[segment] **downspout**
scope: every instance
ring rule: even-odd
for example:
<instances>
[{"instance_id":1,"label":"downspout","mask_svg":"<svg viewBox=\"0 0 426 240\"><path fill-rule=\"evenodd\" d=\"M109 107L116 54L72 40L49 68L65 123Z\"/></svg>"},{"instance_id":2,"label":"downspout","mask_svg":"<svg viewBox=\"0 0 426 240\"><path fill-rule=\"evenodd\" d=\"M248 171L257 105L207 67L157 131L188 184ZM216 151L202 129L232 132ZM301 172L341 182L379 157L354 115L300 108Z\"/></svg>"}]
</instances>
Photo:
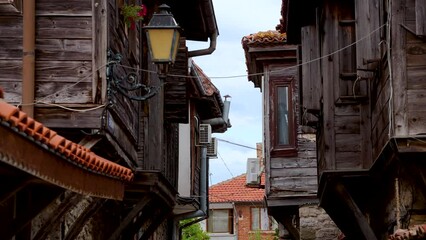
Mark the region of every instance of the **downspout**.
<instances>
[{"instance_id":1,"label":"downspout","mask_svg":"<svg viewBox=\"0 0 426 240\"><path fill-rule=\"evenodd\" d=\"M203 120L202 123L204 123L212 125L212 126L216 125L223 126L221 125L226 125L228 129L231 125L229 121L229 115L230 105L230 101L227 99L231 97L228 95L225 96L225 99L223 109L223 113L222 117L215 118Z\"/></svg>"},{"instance_id":2,"label":"downspout","mask_svg":"<svg viewBox=\"0 0 426 240\"><path fill-rule=\"evenodd\" d=\"M210 41L210 45L209 48L199 50L189 51L188 53L188 57L195 57L199 56L208 55L214 52L216 48L217 38L218 35L217 32L215 32L209 37Z\"/></svg>"},{"instance_id":3,"label":"downspout","mask_svg":"<svg viewBox=\"0 0 426 240\"><path fill-rule=\"evenodd\" d=\"M175 217L175 221L174 228L179 222L179 221L187 219L196 218L195 220L178 227L178 238L173 234L174 239L180 239L182 229L189 226L199 222L208 218L208 211L209 207L208 196L208 167L207 150L207 146L203 145L204 146L200 146L201 150L200 179L201 183L205 183L206 184L201 184L200 189L200 209L195 211L184 214L179 215Z\"/></svg>"},{"instance_id":4,"label":"downspout","mask_svg":"<svg viewBox=\"0 0 426 240\"><path fill-rule=\"evenodd\" d=\"M23 3L23 65L22 74L23 72L22 81L22 111L26 113L30 117L34 118L34 106L35 92L34 94L35 86L35 0L24 0Z\"/></svg>"}]
</instances>

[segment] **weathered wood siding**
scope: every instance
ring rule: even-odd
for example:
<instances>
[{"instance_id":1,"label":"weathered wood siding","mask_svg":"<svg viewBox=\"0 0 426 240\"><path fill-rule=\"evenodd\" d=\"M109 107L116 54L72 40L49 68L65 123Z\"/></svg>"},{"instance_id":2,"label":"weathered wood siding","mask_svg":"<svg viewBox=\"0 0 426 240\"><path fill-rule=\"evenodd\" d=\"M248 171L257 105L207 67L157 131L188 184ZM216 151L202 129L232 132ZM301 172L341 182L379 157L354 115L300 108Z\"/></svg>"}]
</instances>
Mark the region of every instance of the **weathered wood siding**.
<instances>
[{"instance_id":1,"label":"weathered wood siding","mask_svg":"<svg viewBox=\"0 0 426 240\"><path fill-rule=\"evenodd\" d=\"M266 194L267 198L284 200L296 197L299 199L315 196L317 192L317 177L316 146L315 135L304 132L304 129L300 123L300 118L303 113L300 110L299 82L300 76L298 68L291 67L297 64L299 56L297 49L289 46L287 51L296 51L292 58L286 58L282 63L265 63L265 72L269 72L265 78L264 97L265 108L264 109L265 146L266 170ZM292 156L282 157L276 157L271 150L273 146L271 133L277 130L271 123L270 119L274 117L274 112L271 108L274 100L272 100L269 86L276 80L279 81L283 79L292 79L294 88L292 90L292 102L295 121L297 141L297 153Z\"/></svg>"},{"instance_id":2,"label":"weathered wood siding","mask_svg":"<svg viewBox=\"0 0 426 240\"><path fill-rule=\"evenodd\" d=\"M36 89L35 96L38 101L61 104L72 103L92 103L92 80L90 76L92 69L92 5L91 1L77 0L62 2L54 2L46 0L36 1L36 49L35 53L36 67ZM22 80L22 24L22 15L11 15L7 16L0 16L0 56L0 83L5 89L7 102L16 103L21 102ZM59 91L65 88L67 90Z\"/></svg>"},{"instance_id":3,"label":"weathered wood siding","mask_svg":"<svg viewBox=\"0 0 426 240\"><path fill-rule=\"evenodd\" d=\"M414 34L407 31L400 37L405 38L406 44L406 79L401 81L406 81L407 97L407 119L408 135L412 135L425 134L426 132L426 50L426 42ZM410 29L424 28L426 19L421 13L423 8L423 15L426 8L426 1L407 0L406 4L405 25Z\"/></svg>"},{"instance_id":4,"label":"weathered wood siding","mask_svg":"<svg viewBox=\"0 0 426 240\"><path fill-rule=\"evenodd\" d=\"M392 136L406 136L422 134L426 133L426 108L424 104L426 93L426 43L414 33L417 25L417 16L416 9L420 6L415 6L420 3L415 0L408 0L406 1L393 1L391 11L393 23L392 25L391 46L392 52L388 53L386 48L382 48L380 72L380 76L375 78L371 85L372 101L372 139L373 159L377 158L383 147ZM382 6L381 12L386 12L387 6ZM391 64L389 64L387 54L391 54Z\"/></svg>"},{"instance_id":5,"label":"weathered wood siding","mask_svg":"<svg viewBox=\"0 0 426 240\"><path fill-rule=\"evenodd\" d=\"M188 86L188 79L184 77L176 77L179 76L188 76L188 57L186 43L186 39L182 37L180 41L179 49L179 53L176 57L176 59L172 69L170 73L172 75L178 75L175 77L169 77L166 79L165 90L165 103L164 109L165 119L170 122L187 123L188 121L188 113L189 109L188 98L189 95L187 90Z\"/></svg>"},{"instance_id":6,"label":"weathered wood siding","mask_svg":"<svg viewBox=\"0 0 426 240\"><path fill-rule=\"evenodd\" d=\"M302 94L301 100L302 110L302 125L315 126L318 120L318 116L313 115L314 112L320 112L320 104L322 96L322 80L319 75L320 65L318 60L320 53L319 45L318 30L315 25L302 27L301 32L302 63L303 63L302 68L301 82Z\"/></svg>"},{"instance_id":7,"label":"weathered wood siding","mask_svg":"<svg viewBox=\"0 0 426 240\"><path fill-rule=\"evenodd\" d=\"M370 125L361 118L368 117L370 108L367 101L368 81L362 78L357 70L359 68L357 60L362 58L353 43L355 42L359 33L356 29L355 18L360 16L355 16L355 1L325 1L319 11L319 16L318 20L321 58L320 63L320 72L316 78L322 79L322 95L321 122L318 132L318 165L320 173L325 170L359 169L369 166L368 154L371 148L370 143ZM368 43L360 49L368 48ZM359 2L358 9L364 4Z\"/></svg>"},{"instance_id":8,"label":"weathered wood siding","mask_svg":"<svg viewBox=\"0 0 426 240\"><path fill-rule=\"evenodd\" d=\"M108 16L108 36L107 49L104 51L110 50L115 54L119 54L122 56L121 61L118 65L114 66L114 70L112 78L120 80L123 85L130 87L130 83L125 80L129 73L136 73L138 77L137 81L145 84L149 84L147 76L141 70L141 56L142 52L140 48L141 39L139 39L141 28L137 27L134 29L128 29L124 22L124 20L120 14L121 5L118 1L112 0L108 0L107 12ZM138 160L138 146L139 136L138 132L141 126L139 126L140 122L140 101L131 100L113 89L108 92L107 100L110 104L107 109L106 131L117 144L114 145L124 158L128 160L128 164L133 165L137 165ZM132 96L136 96L141 95L141 91L127 92ZM137 0L135 4L141 4Z\"/></svg>"},{"instance_id":9,"label":"weathered wood siding","mask_svg":"<svg viewBox=\"0 0 426 240\"><path fill-rule=\"evenodd\" d=\"M270 182L270 187L267 196L271 198L280 197L286 198L287 197L297 197L314 196L317 192L317 174L316 151L316 146L315 135L311 134L298 134L298 142L299 148L297 156L281 158L270 158L270 171L268 179Z\"/></svg>"}]
</instances>

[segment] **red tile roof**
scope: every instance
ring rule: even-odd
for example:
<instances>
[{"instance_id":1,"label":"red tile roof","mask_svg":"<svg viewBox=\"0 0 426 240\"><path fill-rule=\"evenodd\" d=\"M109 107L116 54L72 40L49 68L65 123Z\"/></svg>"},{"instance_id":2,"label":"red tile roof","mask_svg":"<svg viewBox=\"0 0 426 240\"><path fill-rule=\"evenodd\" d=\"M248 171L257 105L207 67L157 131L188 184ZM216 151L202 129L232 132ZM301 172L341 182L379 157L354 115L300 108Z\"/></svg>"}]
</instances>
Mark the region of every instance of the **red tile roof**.
<instances>
[{"instance_id":1,"label":"red tile roof","mask_svg":"<svg viewBox=\"0 0 426 240\"><path fill-rule=\"evenodd\" d=\"M245 49L249 46L258 46L267 47L279 45L282 45L286 43L286 33L281 33L277 31L271 31L273 30L270 31L260 32L246 36L245 35L242 39L243 48Z\"/></svg>"},{"instance_id":2,"label":"red tile roof","mask_svg":"<svg viewBox=\"0 0 426 240\"><path fill-rule=\"evenodd\" d=\"M83 146L68 140L58 134L54 131L46 127L42 124L27 116L27 114L21 111L16 107L0 100L0 123L2 123L16 129L20 132L32 137L34 141L38 141L46 145L54 151L60 154L71 162L82 168L90 170L113 178L117 178L126 181L131 181L134 176L132 170L98 156Z\"/></svg>"},{"instance_id":3,"label":"red tile roof","mask_svg":"<svg viewBox=\"0 0 426 240\"><path fill-rule=\"evenodd\" d=\"M214 185L209 188L209 202L212 203L245 202L262 202L264 198L265 193L264 189L259 188L247 187L246 184L246 173L241 175L233 178L220 183ZM264 185L265 174L262 174L261 180L261 184Z\"/></svg>"},{"instance_id":4,"label":"red tile roof","mask_svg":"<svg viewBox=\"0 0 426 240\"><path fill-rule=\"evenodd\" d=\"M197 79L201 79L201 84L202 90L204 95L208 96L212 96L214 94L219 94L220 96L220 92L219 91L211 81L210 79L198 65L193 62L192 61L192 65L197 74L199 78Z\"/></svg>"}]
</instances>

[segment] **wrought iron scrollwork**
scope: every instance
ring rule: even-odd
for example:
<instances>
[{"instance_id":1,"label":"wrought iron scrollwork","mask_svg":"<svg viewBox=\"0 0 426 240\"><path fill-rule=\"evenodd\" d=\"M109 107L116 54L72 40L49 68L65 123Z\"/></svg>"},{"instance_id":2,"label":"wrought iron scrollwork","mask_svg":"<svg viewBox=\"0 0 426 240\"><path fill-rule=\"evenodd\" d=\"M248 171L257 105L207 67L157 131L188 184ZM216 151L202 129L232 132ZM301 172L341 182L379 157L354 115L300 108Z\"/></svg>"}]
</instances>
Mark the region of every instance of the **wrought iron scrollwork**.
<instances>
[{"instance_id":1,"label":"wrought iron scrollwork","mask_svg":"<svg viewBox=\"0 0 426 240\"><path fill-rule=\"evenodd\" d=\"M118 92L119 93L132 100L139 101L144 101L154 96L159 92L160 86L148 86L144 84L140 83L138 74L134 72L130 72L125 76L118 77L114 75L114 69L117 64L121 62L122 56L119 54L114 54L110 49L107 54L109 62L107 66L107 80L109 84L109 88L108 90L114 93ZM136 91L141 90L142 95L129 94L132 92Z\"/></svg>"}]
</instances>

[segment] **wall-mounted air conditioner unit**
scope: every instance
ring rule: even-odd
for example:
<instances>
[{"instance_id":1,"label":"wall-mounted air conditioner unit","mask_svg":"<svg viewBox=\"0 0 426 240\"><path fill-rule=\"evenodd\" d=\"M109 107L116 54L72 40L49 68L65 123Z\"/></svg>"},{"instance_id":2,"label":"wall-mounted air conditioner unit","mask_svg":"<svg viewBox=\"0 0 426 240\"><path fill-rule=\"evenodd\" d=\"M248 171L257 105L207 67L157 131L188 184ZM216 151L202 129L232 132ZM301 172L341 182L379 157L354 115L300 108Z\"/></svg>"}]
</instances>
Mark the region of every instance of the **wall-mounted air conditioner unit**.
<instances>
[{"instance_id":1,"label":"wall-mounted air conditioner unit","mask_svg":"<svg viewBox=\"0 0 426 240\"><path fill-rule=\"evenodd\" d=\"M247 161L246 183L248 185L260 185L260 168L259 159L255 158L248 158Z\"/></svg>"},{"instance_id":2,"label":"wall-mounted air conditioner unit","mask_svg":"<svg viewBox=\"0 0 426 240\"><path fill-rule=\"evenodd\" d=\"M207 145L207 156L210 158L217 158L217 139L214 137L211 138L211 143Z\"/></svg>"},{"instance_id":3,"label":"wall-mounted air conditioner unit","mask_svg":"<svg viewBox=\"0 0 426 240\"><path fill-rule=\"evenodd\" d=\"M210 144L211 142L211 134L212 130L211 129L211 125L209 124L200 124L199 127L199 144Z\"/></svg>"}]
</instances>

